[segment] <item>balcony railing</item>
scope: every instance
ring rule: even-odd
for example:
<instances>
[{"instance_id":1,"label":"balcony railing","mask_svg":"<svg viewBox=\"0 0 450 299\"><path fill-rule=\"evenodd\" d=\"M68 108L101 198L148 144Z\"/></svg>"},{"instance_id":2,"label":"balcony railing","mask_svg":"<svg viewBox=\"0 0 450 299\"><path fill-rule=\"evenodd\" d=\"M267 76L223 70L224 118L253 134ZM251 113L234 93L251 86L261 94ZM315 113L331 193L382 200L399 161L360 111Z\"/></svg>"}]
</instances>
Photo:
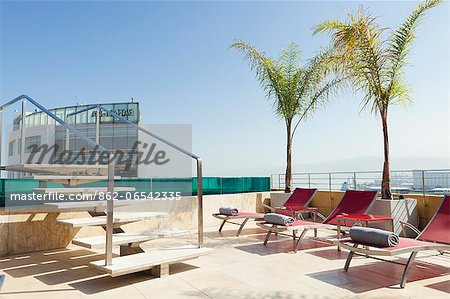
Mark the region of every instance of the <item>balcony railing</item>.
<instances>
[{"instance_id":1,"label":"balcony railing","mask_svg":"<svg viewBox=\"0 0 450 299\"><path fill-rule=\"evenodd\" d=\"M354 172L322 172L300 173L294 173L292 179L293 187L316 188L320 190L381 190L382 171L356 171ZM407 170L391 171L390 177L391 181L391 191L394 193L404 194L409 193L434 194L439 195L450 193L450 169L428 169L426 170ZM271 188L274 190L285 188L285 174L271 174Z\"/></svg>"}]
</instances>

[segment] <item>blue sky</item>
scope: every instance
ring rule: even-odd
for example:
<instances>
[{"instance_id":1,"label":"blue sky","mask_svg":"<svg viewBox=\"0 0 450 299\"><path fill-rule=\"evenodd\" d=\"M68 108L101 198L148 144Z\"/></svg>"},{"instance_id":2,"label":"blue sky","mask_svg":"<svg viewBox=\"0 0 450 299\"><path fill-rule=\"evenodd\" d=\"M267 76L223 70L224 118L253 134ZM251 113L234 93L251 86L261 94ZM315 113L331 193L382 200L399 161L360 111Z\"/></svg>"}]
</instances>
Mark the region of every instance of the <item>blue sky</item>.
<instances>
[{"instance_id":1,"label":"blue sky","mask_svg":"<svg viewBox=\"0 0 450 299\"><path fill-rule=\"evenodd\" d=\"M312 36L311 27L325 18L343 18L346 11L355 11L361 2L319 2L6 2L1 2L0 93L2 103L24 92L51 108L79 103L122 101L132 98L141 102L143 123L193 124L193 151L204 158L206 175L265 175L284 171L285 151L285 129L282 121L274 117L269 103L241 54L228 48L235 39L246 40L273 57L291 41L299 43L305 61L329 41L326 36ZM408 107L393 106L390 111L390 137L393 168L450 168L450 78L449 3L432 10L418 30L416 42L410 56L411 65L406 69L407 79L411 85L414 104ZM294 140L293 155L294 171L312 171L381 169L382 144L381 125L377 117L366 111L359 113L360 94L345 94L332 99L331 103L302 125ZM397 27L418 2L371 2L364 2L386 27Z\"/></svg>"}]
</instances>

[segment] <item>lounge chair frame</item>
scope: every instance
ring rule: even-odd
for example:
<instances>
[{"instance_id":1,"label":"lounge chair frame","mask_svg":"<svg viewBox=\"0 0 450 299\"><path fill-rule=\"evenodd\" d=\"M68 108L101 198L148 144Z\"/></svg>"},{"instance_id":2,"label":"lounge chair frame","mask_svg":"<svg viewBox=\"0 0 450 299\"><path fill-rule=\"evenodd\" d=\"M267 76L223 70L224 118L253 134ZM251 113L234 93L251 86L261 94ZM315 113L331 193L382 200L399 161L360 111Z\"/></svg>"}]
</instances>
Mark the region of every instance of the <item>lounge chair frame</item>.
<instances>
[{"instance_id":1,"label":"lounge chair frame","mask_svg":"<svg viewBox=\"0 0 450 299\"><path fill-rule=\"evenodd\" d=\"M294 252L297 252L303 239L305 235L308 230L313 229L314 231L314 237L317 237L317 229L328 226L328 225L324 224L307 221L300 221L303 222L299 225L291 226L285 226L267 223L268 222L261 222L256 224L263 229L268 231L263 244L266 246L272 233L276 235L285 235L290 237L291 235L285 234L283 233L287 231L292 233L292 237L294 240L297 239L297 241L294 247ZM301 230L300 234L297 238L296 233Z\"/></svg>"},{"instance_id":2,"label":"lounge chair frame","mask_svg":"<svg viewBox=\"0 0 450 299\"><path fill-rule=\"evenodd\" d=\"M357 247L364 244L353 243L350 239L334 241L336 245L349 250L349 253L343 269L347 272L350 266L351 261L355 253L362 254L368 256L394 256L406 253L411 253L405 266L400 283L401 288L405 287L410 270L418 252L423 251L435 250L443 254L444 251L450 251L450 244L439 243L428 240L421 240L420 237L429 227L437 216L446 200L450 200L450 198L447 194L442 200L437 210L426 226L421 232L413 226L405 222L401 222L403 227L402 228L404 235L406 226L418 234L418 235L414 240L421 241L415 246L410 246L392 250L388 250L374 247L370 248L366 246L362 248ZM403 240L411 240L407 238L400 238L400 242Z\"/></svg>"},{"instance_id":3,"label":"lounge chair frame","mask_svg":"<svg viewBox=\"0 0 450 299\"><path fill-rule=\"evenodd\" d=\"M412 265L419 251L423 251L434 250L439 251L450 250L450 245L442 244L438 243L434 243L423 241L423 242L428 244L416 246L406 247L395 250L384 250L380 248L375 249L362 247L357 247L364 244L353 243L348 239L343 239L339 241L334 241L336 245L349 250L349 253L346 260L344 269L347 273L352 259L355 253L368 256L394 256L407 253L411 253L405 266L400 283L400 287L404 288L407 281L408 275Z\"/></svg>"},{"instance_id":4,"label":"lounge chair frame","mask_svg":"<svg viewBox=\"0 0 450 299\"><path fill-rule=\"evenodd\" d=\"M314 237L317 238L317 229L322 228L333 229L333 230L337 228L337 226L333 224L327 224L326 222L331 220L330 215L333 215L336 209L338 208L345 196L345 194L338 204L328 217L325 218L322 223L311 222L307 221L297 220L301 225L284 226L271 224L264 222L256 224L263 229L268 231L263 245L266 245L272 233L276 235L280 234L283 235L282 231L283 232L292 232L292 236L295 240L297 231L302 230L301 237L297 242L294 248L294 252L297 252L301 241L306 231L310 229L314 229ZM365 214L373 205L375 201L376 196L376 192L374 192L374 196L372 200L365 210ZM285 234L283 234L289 236L291 235Z\"/></svg>"},{"instance_id":5,"label":"lounge chair frame","mask_svg":"<svg viewBox=\"0 0 450 299\"><path fill-rule=\"evenodd\" d=\"M225 223L236 224L234 225L239 225L239 228L236 234L236 237L239 237L244 227L250 218L256 220L254 221L263 220L264 214L262 213L247 213L240 215L239 214L234 216L230 215L225 215L218 213L214 213L216 214L212 214L212 216L222 221L218 231L221 232L225 224ZM229 220L234 220L237 219L244 219L243 223L239 223L231 221Z\"/></svg>"}]
</instances>

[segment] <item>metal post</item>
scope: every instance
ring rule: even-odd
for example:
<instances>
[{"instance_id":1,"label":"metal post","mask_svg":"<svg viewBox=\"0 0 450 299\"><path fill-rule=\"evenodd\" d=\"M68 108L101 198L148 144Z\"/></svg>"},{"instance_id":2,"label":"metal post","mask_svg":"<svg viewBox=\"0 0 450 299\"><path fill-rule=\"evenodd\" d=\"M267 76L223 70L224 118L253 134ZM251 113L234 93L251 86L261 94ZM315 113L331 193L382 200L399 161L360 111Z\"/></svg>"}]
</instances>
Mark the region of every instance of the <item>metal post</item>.
<instances>
[{"instance_id":1,"label":"metal post","mask_svg":"<svg viewBox=\"0 0 450 299\"><path fill-rule=\"evenodd\" d=\"M328 174L329 178L329 189L331 195L332 187L332 174L330 173Z\"/></svg>"},{"instance_id":2,"label":"metal post","mask_svg":"<svg viewBox=\"0 0 450 299\"><path fill-rule=\"evenodd\" d=\"M331 212L333 210L332 195L332 177L331 173L328 174L329 178L329 190L330 204L330 208Z\"/></svg>"},{"instance_id":3,"label":"metal post","mask_svg":"<svg viewBox=\"0 0 450 299\"><path fill-rule=\"evenodd\" d=\"M427 204L426 199L425 182L425 172L426 171L422 170L422 188L423 198L423 202L424 216L426 220L427 218Z\"/></svg>"},{"instance_id":4,"label":"metal post","mask_svg":"<svg viewBox=\"0 0 450 299\"><path fill-rule=\"evenodd\" d=\"M357 190L356 175L356 171L355 173L354 171L353 176L354 190Z\"/></svg>"},{"instance_id":5,"label":"metal post","mask_svg":"<svg viewBox=\"0 0 450 299\"><path fill-rule=\"evenodd\" d=\"M112 153L110 153L108 157L109 158L108 169L108 185L107 192L108 190L107 207L107 214L106 233L106 237L105 260L105 266L108 266L112 264L112 249L113 227L114 226L113 219L113 215L114 203L113 199L114 189L114 162L112 159Z\"/></svg>"},{"instance_id":6,"label":"metal post","mask_svg":"<svg viewBox=\"0 0 450 299\"><path fill-rule=\"evenodd\" d=\"M278 189L281 189L281 174L278 174Z\"/></svg>"},{"instance_id":7,"label":"metal post","mask_svg":"<svg viewBox=\"0 0 450 299\"><path fill-rule=\"evenodd\" d=\"M67 155L69 155L70 143L70 132L68 128L66 128L65 141L65 150ZM64 119L65 122L68 123L68 119L67 114Z\"/></svg>"},{"instance_id":8,"label":"metal post","mask_svg":"<svg viewBox=\"0 0 450 299\"><path fill-rule=\"evenodd\" d=\"M22 112L21 117L22 115L21 128L21 141L20 146L21 144L20 159L20 164L23 164L24 162L25 150L25 129L26 111L26 102L24 99L22 102Z\"/></svg>"},{"instance_id":9,"label":"metal post","mask_svg":"<svg viewBox=\"0 0 450 299\"><path fill-rule=\"evenodd\" d=\"M3 126L2 128L2 122L3 110L0 110L0 166L2 162L2 132L3 134L2 130ZM1 170L0 172L0 178L1 176ZM8 155L8 154L9 153L5 154ZM8 149L9 151L9 146Z\"/></svg>"},{"instance_id":10,"label":"metal post","mask_svg":"<svg viewBox=\"0 0 450 299\"><path fill-rule=\"evenodd\" d=\"M65 149L66 153L69 153L70 145L70 133L69 129L66 129L65 142Z\"/></svg>"},{"instance_id":11,"label":"metal post","mask_svg":"<svg viewBox=\"0 0 450 299\"><path fill-rule=\"evenodd\" d=\"M197 188L198 206L198 246L199 248L203 246L203 202L202 181L202 162L200 158L197 158L197 178L198 184Z\"/></svg>"},{"instance_id":12,"label":"metal post","mask_svg":"<svg viewBox=\"0 0 450 299\"><path fill-rule=\"evenodd\" d=\"M97 144L100 144L100 112L101 112L100 108L97 108L96 119L95 136L95 140ZM94 156L96 159L97 160L99 156L99 153L94 152Z\"/></svg>"},{"instance_id":13,"label":"metal post","mask_svg":"<svg viewBox=\"0 0 450 299\"><path fill-rule=\"evenodd\" d=\"M424 170L420 171L422 172L422 192L425 199L426 192L425 191L425 172Z\"/></svg>"},{"instance_id":14,"label":"metal post","mask_svg":"<svg viewBox=\"0 0 450 299\"><path fill-rule=\"evenodd\" d=\"M308 188L311 188L311 180L310 173L308 173Z\"/></svg>"},{"instance_id":15,"label":"metal post","mask_svg":"<svg viewBox=\"0 0 450 299\"><path fill-rule=\"evenodd\" d=\"M101 111L98 107L97 111L96 120L96 138L95 140L97 144L100 144L100 111Z\"/></svg>"}]
</instances>

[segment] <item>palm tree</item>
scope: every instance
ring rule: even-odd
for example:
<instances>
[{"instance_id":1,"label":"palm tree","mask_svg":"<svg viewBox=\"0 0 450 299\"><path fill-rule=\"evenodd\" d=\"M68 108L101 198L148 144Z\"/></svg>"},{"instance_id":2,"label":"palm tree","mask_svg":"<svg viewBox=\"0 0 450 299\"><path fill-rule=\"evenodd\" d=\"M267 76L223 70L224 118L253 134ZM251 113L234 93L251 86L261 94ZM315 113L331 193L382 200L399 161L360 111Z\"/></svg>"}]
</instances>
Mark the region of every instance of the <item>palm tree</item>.
<instances>
[{"instance_id":1,"label":"palm tree","mask_svg":"<svg viewBox=\"0 0 450 299\"><path fill-rule=\"evenodd\" d=\"M273 101L275 115L283 119L286 126L287 141L286 154L285 192L290 192L292 187L292 141L295 133L301 121L303 120L327 100L330 94L339 84L343 80L339 79L327 80L327 75L330 67L327 53L323 52L308 61L304 67L300 67L300 53L298 45L294 43L289 44L281 53L277 59L273 59L268 57L250 44L243 41L235 41L230 47L243 53L249 62L251 69L255 71L258 80L264 90L267 99Z\"/></svg>"},{"instance_id":2,"label":"palm tree","mask_svg":"<svg viewBox=\"0 0 450 299\"><path fill-rule=\"evenodd\" d=\"M381 194L384 199L391 199L390 180L388 121L388 107L393 104L405 104L411 102L408 86L405 81L404 70L411 45L415 38L415 31L418 24L428 10L440 4L443 0L429 0L422 3L408 16L403 24L389 34L385 34L387 28L382 28L375 17L361 6L356 14L348 14L348 19L344 21L335 19L323 21L314 28L314 34L321 32L330 33L332 40L333 58L339 70L337 74L344 74L350 78L356 90L364 93L362 104L363 108L370 107L370 111L381 116L384 144L384 161Z\"/></svg>"}]
</instances>

